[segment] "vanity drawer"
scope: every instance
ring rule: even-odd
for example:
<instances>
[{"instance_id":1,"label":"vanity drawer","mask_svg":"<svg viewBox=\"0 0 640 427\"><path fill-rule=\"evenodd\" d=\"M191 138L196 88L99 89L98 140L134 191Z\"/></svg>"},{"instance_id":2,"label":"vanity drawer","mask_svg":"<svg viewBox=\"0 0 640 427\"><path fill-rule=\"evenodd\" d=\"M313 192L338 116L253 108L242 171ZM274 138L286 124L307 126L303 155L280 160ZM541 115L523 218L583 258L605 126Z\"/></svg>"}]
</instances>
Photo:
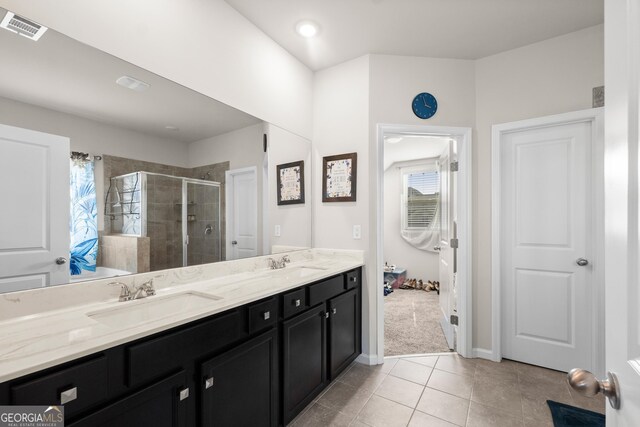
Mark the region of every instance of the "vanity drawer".
<instances>
[{"instance_id":1,"label":"vanity drawer","mask_svg":"<svg viewBox=\"0 0 640 427\"><path fill-rule=\"evenodd\" d=\"M308 287L308 302L310 307L323 302L343 292L345 288L345 280L343 275L339 275Z\"/></svg>"},{"instance_id":2,"label":"vanity drawer","mask_svg":"<svg viewBox=\"0 0 640 427\"><path fill-rule=\"evenodd\" d=\"M360 270L358 269L356 270L350 271L345 274L345 289L347 290L352 289L356 287L360 284Z\"/></svg>"},{"instance_id":3,"label":"vanity drawer","mask_svg":"<svg viewBox=\"0 0 640 427\"><path fill-rule=\"evenodd\" d=\"M248 327L249 335L272 326L276 324L278 320L278 307L277 298L274 297L264 301L252 304L248 308L248 314L249 318Z\"/></svg>"},{"instance_id":4,"label":"vanity drawer","mask_svg":"<svg viewBox=\"0 0 640 427\"><path fill-rule=\"evenodd\" d=\"M303 311L307 309L306 300L306 289L300 289L294 291L288 292L283 295L283 316L285 319L293 315Z\"/></svg>"},{"instance_id":5,"label":"vanity drawer","mask_svg":"<svg viewBox=\"0 0 640 427\"><path fill-rule=\"evenodd\" d=\"M94 359L79 363L44 376L19 384L11 385L11 405L64 405L66 418L70 416L105 400L108 396L108 387L107 383L108 377L107 359L104 355Z\"/></svg>"},{"instance_id":6,"label":"vanity drawer","mask_svg":"<svg viewBox=\"0 0 640 427\"><path fill-rule=\"evenodd\" d=\"M243 309L237 309L205 321L197 325L181 329L128 347L126 353L128 372L128 386L136 386L170 373L188 362L188 358L192 359L215 352L223 347L246 337L246 322Z\"/></svg>"}]
</instances>

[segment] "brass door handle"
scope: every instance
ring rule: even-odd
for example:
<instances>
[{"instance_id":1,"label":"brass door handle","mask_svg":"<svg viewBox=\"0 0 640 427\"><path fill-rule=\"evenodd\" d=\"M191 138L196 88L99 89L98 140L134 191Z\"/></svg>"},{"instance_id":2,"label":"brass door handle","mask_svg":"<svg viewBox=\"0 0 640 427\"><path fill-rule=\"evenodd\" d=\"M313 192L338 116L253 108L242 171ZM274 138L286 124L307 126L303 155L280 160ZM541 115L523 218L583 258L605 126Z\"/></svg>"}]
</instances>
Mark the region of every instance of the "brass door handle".
<instances>
[{"instance_id":1,"label":"brass door handle","mask_svg":"<svg viewBox=\"0 0 640 427\"><path fill-rule=\"evenodd\" d=\"M619 383L615 374L611 372L607 372L607 378L601 381L596 378L595 375L588 371L582 369L574 368L568 373L567 378L571 387L579 393L588 397L592 397L600 393L607 397L613 409L619 409L620 405Z\"/></svg>"}]
</instances>

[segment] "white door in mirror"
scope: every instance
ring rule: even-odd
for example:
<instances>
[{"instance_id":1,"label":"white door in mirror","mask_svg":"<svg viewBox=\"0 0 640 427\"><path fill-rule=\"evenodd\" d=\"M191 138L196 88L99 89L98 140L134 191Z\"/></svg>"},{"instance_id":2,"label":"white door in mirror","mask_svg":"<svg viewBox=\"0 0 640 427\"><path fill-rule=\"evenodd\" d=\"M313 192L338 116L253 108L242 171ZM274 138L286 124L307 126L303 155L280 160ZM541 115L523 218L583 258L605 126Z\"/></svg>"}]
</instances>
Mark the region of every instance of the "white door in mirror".
<instances>
[{"instance_id":1,"label":"white door in mirror","mask_svg":"<svg viewBox=\"0 0 640 427\"><path fill-rule=\"evenodd\" d=\"M0 169L7 178L0 181L0 199L2 203L2 216L0 222L0 293L16 291L65 283L69 283L69 266L66 261L69 257L69 227L70 197L69 184L70 168L69 164L70 142L68 138L0 124Z\"/></svg>"},{"instance_id":2,"label":"white door in mirror","mask_svg":"<svg viewBox=\"0 0 640 427\"><path fill-rule=\"evenodd\" d=\"M242 168L225 172L226 186L226 204L227 232L226 259L230 260L258 256L258 239L257 184L257 167Z\"/></svg>"}]
</instances>

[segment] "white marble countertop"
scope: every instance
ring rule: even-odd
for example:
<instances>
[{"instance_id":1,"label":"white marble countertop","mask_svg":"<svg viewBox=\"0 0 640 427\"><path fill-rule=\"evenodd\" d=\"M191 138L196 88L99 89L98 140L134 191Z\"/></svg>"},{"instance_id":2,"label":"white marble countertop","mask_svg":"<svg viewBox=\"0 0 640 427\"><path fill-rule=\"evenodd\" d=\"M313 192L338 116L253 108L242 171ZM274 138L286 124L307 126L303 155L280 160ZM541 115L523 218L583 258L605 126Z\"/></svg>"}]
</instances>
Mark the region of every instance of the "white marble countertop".
<instances>
[{"instance_id":1,"label":"white marble countertop","mask_svg":"<svg viewBox=\"0 0 640 427\"><path fill-rule=\"evenodd\" d=\"M362 251L340 251L313 249L288 253L292 262L283 269L271 270L265 267L267 256L142 274L0 295L0 383L4 382L187 323L350 270L363 265ZM109 323L97 318L95 314L125 307L134 311L146 304L154 304L188 292L206 298L206 305L192 306L188 304L172 313L163 312L148 319L131 322L126 314L121 318L111 316ZM112 284L116 279L130 286L140 283L153 277L157 292L155 296L128 302L118 302L120 287Z\"/></svg>"}]
</instances>

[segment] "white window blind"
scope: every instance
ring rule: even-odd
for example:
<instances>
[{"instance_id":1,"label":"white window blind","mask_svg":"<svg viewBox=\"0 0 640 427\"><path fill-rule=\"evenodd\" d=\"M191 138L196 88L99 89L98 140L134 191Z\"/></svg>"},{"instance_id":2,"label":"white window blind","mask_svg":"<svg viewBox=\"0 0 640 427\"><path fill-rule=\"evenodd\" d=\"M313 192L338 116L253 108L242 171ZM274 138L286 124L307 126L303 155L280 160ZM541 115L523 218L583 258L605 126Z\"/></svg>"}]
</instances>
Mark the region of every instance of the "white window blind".
<instances>
[{"instance_id":1,"label":"white window blind","mask_svg":"<svg viewBox=\"0 0 640 427\"><path fill-rule=\"evenodd\" d=\"M439 196L439 178L437 170L427 170L423 168L420 170L415 170L403 172L403 179L403 225L405 229L415 229L428 228L434 220L437 211Z\"/></svg>"}]
</instances>

